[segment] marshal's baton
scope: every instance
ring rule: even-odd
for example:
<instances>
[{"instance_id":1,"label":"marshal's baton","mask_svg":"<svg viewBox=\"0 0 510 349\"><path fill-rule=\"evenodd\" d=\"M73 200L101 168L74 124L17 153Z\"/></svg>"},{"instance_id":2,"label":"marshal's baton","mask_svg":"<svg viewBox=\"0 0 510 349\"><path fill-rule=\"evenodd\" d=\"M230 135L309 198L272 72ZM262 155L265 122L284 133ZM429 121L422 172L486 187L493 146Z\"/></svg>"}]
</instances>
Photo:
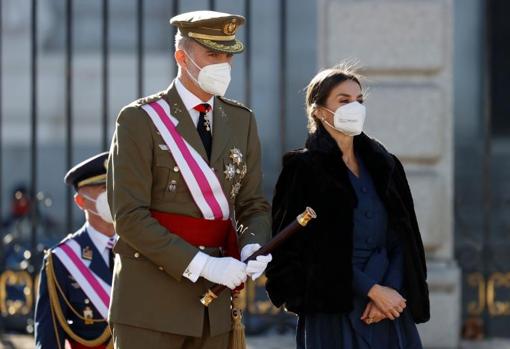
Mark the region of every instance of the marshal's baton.
<instances>
[{"instance_id":1,"label":"marshal's baton","mask_svg":"<svg viewBox=\"0 0 510 349\"><path fill-rule=\"evenodd\" d=\"M307 207L305 211L301 214L292 222L281 231L268 242L244 261L246 263L251 260L255 260L258 255L266 255L273 252L275 250L285 241L290 237L302 229L308 224L310 220L317 218L316 214L312 208ZM219 284L214 284L200 300L202 304L206 307L214 301L227 287Z\"/></svg>"}]
</instances>

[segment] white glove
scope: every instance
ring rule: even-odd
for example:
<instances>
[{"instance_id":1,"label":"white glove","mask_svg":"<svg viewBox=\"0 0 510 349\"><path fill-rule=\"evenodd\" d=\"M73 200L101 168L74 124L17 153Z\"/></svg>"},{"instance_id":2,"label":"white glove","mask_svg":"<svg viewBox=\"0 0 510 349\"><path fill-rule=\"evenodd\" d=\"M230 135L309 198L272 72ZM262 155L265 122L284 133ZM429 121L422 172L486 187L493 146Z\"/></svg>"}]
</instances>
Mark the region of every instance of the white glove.
<instances>
[{"instance_id":1,"label":"white glove","mask_svg":"<svg viewBox=\"0 0 510 349\"><path fill-rule=\"evenodd\" d=\"M252 280L255 280L260 277L267 267L268 263L272 261L272 256L273 255L270 254L266 255L261 255L256 258L256 260L249 261L247 264L246 270L246 274L252 278Z\"/></svg>"},{"instance_id":2,"label":"white glove","mask_svg":"<svg viewBox=\"0 0 510 349\"><path fill-rule=\"evenodd\" d=\"M214 257L208 256L207 260L200 274L203 277L211 282L221 284L231 289L234 289L242 283L246 281L247 276L246 271L246 264L239 261L231 257Z\"/></svg>"},{"instance_id":3,"label":"white glove","mask_svg":"<svg viewBox=\"0 0 510 349\"><path fill-rule=\"evenodd\" d=\"M261 245L257 243L253 244L248 244L243 247L240 254L241 261L243 262L254 253L261 248Z\"/></svg>"},{"instance_id":4,"label":"white glove","mask_svg":"<svg viewBox=\"0 0 510 349\"><path fill-rule=\"evenodd\" d=\"M246 269L246 274L252 278L253 281L260 277L267 267L268 263L272 260L272 254L267 255L261 255L256 258L256 260L248 261ZM244 246L241 252L241 260L244 261L250 256L262 247L260 244L249 244Z\"/></svg>"}]
</instances>

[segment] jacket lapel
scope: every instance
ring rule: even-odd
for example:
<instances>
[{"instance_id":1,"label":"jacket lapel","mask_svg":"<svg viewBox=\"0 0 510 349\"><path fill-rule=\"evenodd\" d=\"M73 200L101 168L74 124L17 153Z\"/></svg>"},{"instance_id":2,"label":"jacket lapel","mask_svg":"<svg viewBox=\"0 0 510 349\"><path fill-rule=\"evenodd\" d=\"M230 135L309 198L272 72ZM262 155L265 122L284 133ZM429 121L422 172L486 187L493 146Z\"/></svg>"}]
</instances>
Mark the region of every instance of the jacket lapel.
<instances>
[{"instance_id":1,"label":"jacket lapel","mask_svg":"<svg viewBox=\"0 0 510 349\"><path fill-rule=\"evenodd\" d=\"M176 128L179 133L200 155L208 163L206 151L194 124L175 87L174 83L172 83L164 96L170 107L171 115L178 120L178 124ZM213 151L214 149L214 137L213 139ZM214 123L212 127L216 127Z\"/></svg>"},{"instance_id":2,"label":"jacket lapel","mask_svg":"<svg viewBox=\"0 0 510 349\"><path fill-rule=\"evenodd\" d=\"M363 160L374 182L378 195L383 201L387 200L389 194L388 192L395 167L395 161L383 146L368 137L366 134L363 133L355 138L355 146L359 151L359 153Z\"/></svg>"},{"instance_id":3,"label":"jacket lapel","mask_svg":"<svg viewBox=\"0 0 510 349\"><path fill-rule=\"evenodd\" d=\"M223 151L231 137L231 129L229 119L229 117L226 113L224 104L219 98L215 97L214 103L213 118L213 136L211 156L211 164L213 164L223 155Z\"/></svg>"},{"instance_id":4,"label":"jacket lapel","mask_svg":"<svg viewBox=\"0 0 510 349\"><path fill-rule=\"evenodd\" d=\"M319 175L328 177L328 180L323 183L328 183L347 195L344 197L347 198L350 204L355 206L357 202L356 196L349 179L347 168L342 159L342 152L332 138L322 126L320 126L315 133L310 135L309 136L306 142L306 147L310 150L312 155L313 167L324 172Z\"/></svg>"},{"instance_id":5,"label":"jacket lapel","mask_svg":"<svg viewBox=\"0 0 510 349\"><path fill-rule=\"evenodd\" d=\"M77 240L81 247L82 251L88 247L92 252L92 257L89 268L93 272L107 283L111 285L112 281L112 274L101 254L91 239L87 230L85 229L84 231Z\"/></svg>"}]
</instances>

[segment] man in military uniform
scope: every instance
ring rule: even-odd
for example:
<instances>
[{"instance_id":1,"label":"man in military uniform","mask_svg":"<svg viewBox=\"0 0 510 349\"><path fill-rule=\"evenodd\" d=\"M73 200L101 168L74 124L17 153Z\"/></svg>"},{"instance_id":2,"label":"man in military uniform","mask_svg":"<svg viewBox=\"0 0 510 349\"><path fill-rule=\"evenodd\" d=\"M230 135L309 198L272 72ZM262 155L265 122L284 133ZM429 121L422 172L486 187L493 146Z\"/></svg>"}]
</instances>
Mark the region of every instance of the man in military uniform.
<instances>
[{"instance_id":1,"label":"man in military uniform","mask_svg":"<svg viewBox=\"0 0 510 349\"><path fill-rule=\"evenodd\" d=\"M122 109L118 117L109 158L107 192L119 240L114 250L116 256L110 315L115 348L227 348L231 325L230 292L223 292L207 309L198 301L214 282L234 289L249 277L256 278L263 272L272 256L260 256L246 265L235 258L244 259L259 248L269 235L270 229L269 205L263 196L260 146L255 119L251 110L239 103L223 97L230 80L230 65L234 55L243 51L245 45L235 38L235 32L246 20L241 16L211 11L198 11L178 15L169 21L179 29L175 38L175 58L179 67L178 76L165 91L134 102ZM237 231L233 227L234 211Z\"/></svg>"},{"instance_id":2,"label":"man in military uniform","mask_svg":"<svg viewBox=\"0 0 510 349\"><path fill-rule=\"evenodd\" d=\"M41 271L39 289L35 312L35 333L36 349L64 349L66 340L73 349L90 348L112 348L110 329L107 324L107 318L112 277L113 257L112 248L116 239L106 195L106 169L108 153L104 152L88 159L73 167L65 176L66 184L74 186L76 192L74 199L77 206L85 212L86 224L75 233L68 236L55 247L47 251Z\"/></svg>"}]
</instances>

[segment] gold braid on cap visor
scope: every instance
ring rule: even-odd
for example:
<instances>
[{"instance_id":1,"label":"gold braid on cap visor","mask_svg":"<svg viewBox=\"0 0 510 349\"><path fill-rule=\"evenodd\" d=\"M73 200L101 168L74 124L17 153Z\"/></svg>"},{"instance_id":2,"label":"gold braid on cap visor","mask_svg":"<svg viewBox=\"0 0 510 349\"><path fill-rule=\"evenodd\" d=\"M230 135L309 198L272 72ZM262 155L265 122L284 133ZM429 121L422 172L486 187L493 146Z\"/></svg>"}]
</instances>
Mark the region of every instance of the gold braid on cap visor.
<instances>
[{"instance_id":1,"label":"gold braid on cap visor","mask_svg":"<svg viewBox=\"0 0 510 349\"><path fill-rule=\"evenodd\" d=\"M78 188L81 188L80 187L92 184L99 184L103 182L106 182L106 174L102 174L97 176L91 177L79 182L77 185Z\"/></svg>"},{"instance_id":2,"label":"gold braid on cap visor","mask_svg":"<svg viewBox=\"0 0 510 349\"><path fill-rule=\"evenodd\" d=\"M203 34L191 32L189 32L187 37L193 38L207 40L226 41L231 41L235 39L235 35L225 36Z\"/></svg>"},{"instance_id":3,"label":"gold braid on cap visor","mask_svg":"<svg viewBox=\"0 0 510 349\"><path fill-rule=\"evenodd\" d=\"M228 52L233 51L237 51L241 50L245 47L244 46L241 42L237 41L234 45L225 45L218 43L215 41L200 39L200 42L206 45L211 48L221 51L226 51Z\"/></svg>"}]
</instances>

